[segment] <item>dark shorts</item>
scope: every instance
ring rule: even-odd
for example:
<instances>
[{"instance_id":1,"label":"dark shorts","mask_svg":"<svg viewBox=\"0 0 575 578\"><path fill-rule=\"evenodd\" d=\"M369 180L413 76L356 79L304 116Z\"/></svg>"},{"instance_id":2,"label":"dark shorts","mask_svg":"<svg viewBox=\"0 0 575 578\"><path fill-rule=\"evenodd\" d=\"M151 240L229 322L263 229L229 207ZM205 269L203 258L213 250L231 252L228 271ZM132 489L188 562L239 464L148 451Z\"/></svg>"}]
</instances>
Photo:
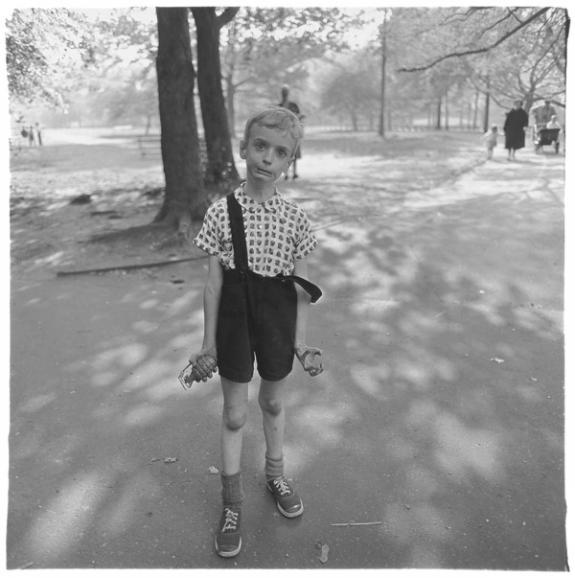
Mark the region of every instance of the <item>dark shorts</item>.
<instances>
[{"instance_id":1,"label":"dark shorts","mask_svg":"<svg viewBox=\"0 0 575 578\"><path fill-rule=\"evenodd\" d=\"M217 329L218 371L223 378L242 383L251 381L254 373L254 360L257 360L258 373L264 379L270 381L278 381L286 377L292 370L294 355L295 332L297 312L297 295L293 282L251 275L249 283L243 282L238 272L225 270L220 301Z\"/></svg>"}]
</instances>

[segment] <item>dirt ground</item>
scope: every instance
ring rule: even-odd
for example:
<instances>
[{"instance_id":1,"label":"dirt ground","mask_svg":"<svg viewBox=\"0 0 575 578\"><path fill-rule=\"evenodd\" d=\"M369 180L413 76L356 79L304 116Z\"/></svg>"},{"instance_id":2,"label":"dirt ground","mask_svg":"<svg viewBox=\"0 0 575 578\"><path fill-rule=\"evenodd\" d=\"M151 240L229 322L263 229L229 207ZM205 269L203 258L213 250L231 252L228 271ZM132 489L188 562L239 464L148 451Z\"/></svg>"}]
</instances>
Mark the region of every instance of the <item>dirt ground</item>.
<instances>
[{"instance_id":1,"label":"dirt ground","mask_svg":"<svg viewBox=\"0 0 575 578\"><path fill-rule=\"evenodd\" d=\"M264 489L262 475L264 445L254 383L243 457L245 487L244 548L238 558L223 561L213 553L213 531L219 517L219 426L221 403L217 379L184 392L175 378L190 352L201 344L202 292L207 263L193 247L170 242L169 238L124 231L150 222L158 209L163 176L159 156L142 157L130 134L80 131L46 134L46 147L20 151L11 165L11 359L7 565L9 569L92 568L209 569L430 568L524 570L565 570L567 562L565 529L563 296L565 156L526 148L508 163L500 146L493 161L485 162L478 134L396 134L382 143L372 135L311 132L306 141L298 180L279 184L283 192L306 208L321 243L309 266L326 294L311 312L308 343L324 348L326 371L314 379L295 369L288 395L287 468L303 496L306 512L298 521L282 519ZM188 257L194 260L166 266L123 270L122 266ZM121 267L105 273L57 275L100 267ZM81 195L89 195L90 203L70 204Z\"/></svg>"}]
</instances>

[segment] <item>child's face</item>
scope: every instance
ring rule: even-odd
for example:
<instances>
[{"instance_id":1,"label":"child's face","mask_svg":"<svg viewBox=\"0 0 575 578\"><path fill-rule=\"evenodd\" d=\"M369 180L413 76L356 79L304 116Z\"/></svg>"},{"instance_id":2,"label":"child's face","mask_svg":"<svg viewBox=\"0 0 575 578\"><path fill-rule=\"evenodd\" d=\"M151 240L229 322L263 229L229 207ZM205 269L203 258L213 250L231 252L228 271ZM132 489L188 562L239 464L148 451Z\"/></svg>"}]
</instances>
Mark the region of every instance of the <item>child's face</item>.
<instances>
[{"instance_id":1,"label":"child's face","mask_svg":"<svg viewBox=\"0 0 575 578\"><path fill-rule=\"evenodd\" d=\"M248 179L252 179L256 182L266 182L273 183L281 177L282 173L286 172L293 158L296 141L292 136L277 129L257 125L251 126L248 142L240 141L240 157L246 160L246 167Z\"/></svg>"}]
</instances>

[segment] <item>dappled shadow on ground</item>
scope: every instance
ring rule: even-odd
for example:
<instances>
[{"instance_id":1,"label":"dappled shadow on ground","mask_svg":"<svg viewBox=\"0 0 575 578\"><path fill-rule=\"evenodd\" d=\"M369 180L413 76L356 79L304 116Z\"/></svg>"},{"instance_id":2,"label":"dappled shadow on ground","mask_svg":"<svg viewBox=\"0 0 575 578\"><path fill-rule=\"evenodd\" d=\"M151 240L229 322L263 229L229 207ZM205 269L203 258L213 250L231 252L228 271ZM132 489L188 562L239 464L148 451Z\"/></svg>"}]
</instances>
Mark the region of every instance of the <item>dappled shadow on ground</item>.
<instances>
[{"instance_id":1,"label":"dappled shadow on ground","mask_svg":"<svg viewBox=\"0 0 575 578\"><path fill-rule=\"evenodd\" d=\"M386 252L366 249L377 233L349 246L349 252L334 254L328 278L349 263L348 287L331 295L330 322L339 332L323 344L327 351L337 350L340 356L331 359L325 388L339 400L332 452L324 457L341 465L322 507L329 508L331 495L345 495L346 485L353 484L358 499L331 512L339 521L382 520L380 555L374 547L368 565L431 567L562 568L564 511L562 467L562 344L558 296L547 279L549 295L545 290L526 292L518 277L526 273L516 264L517 254L507 253L509 279L490 275L493 257L469 258L467 265L446 267L458 252L456 247L450 255L434 246L429 236L425 248L409 239L403 247L397 237ZM317 398L315 412L305 401L306 424L314 424L313 415L322 415L323 400ZM340 564L347 567L345 542L339 537ZM528 272L533 286L541 268ZM308 426L310 440L322 435ZM499 251L498 239L491 241L491 251ZM533 266L544 257L533 252ZM322 477L319 468L305 476ZM372 273L376 263L380 263L377 277Z\"/></svg>"},{"instance_id":2,"label":"dappled shadow on ground","mask_svg":"<svg viewBox=\"0 0 575 578\"><path fill-rule=\"evenodd\" d=\"M460 199L442 204L417 195L398 204L395 197L384 195L375 212L355 220L353 213L339 226L318 231L322 237L318 276L329 287L323 306L336 333L323 338L331 370L322 379L326 387L310 401L299 399L304 416L295 418L308 432L304 439L321 439L330 423L329 451L308 450L327 468L330 461L339 464L319 505L339 521L379 520L383 522L377 537L349 529L330 532L340 566L353 567L363 549L368 566L563 569L565 564L563 462L562 207L556 191L562 181L562 169L558 166L516 191L509 180L504 191L469 189L471 183L461 183ZM338 500L334 510L332 496L343 496L351 485L355 500ZM322 479L322 466L315 464L305 477ZM325 394L337 409L325 412ZM357 189L358 200L364 202L363 191Z\"/></svg>"},{"instance_id":3,"label":"dappled shadow on ground","mask_svg":"<svg viewBox=\"0 0 575 578\"><path fill-rule=\"evenodd\" d=\"M312 181L303 189L287 187L312 213L321 245L311 264L311 275L322 284L326 296L312 308L308 341L324 348L327 372L312 380L296 369L288 396L287 462L306 500L306 515L296 523L272 517L272 504L260 497L263 444L254 396L245 445L244 471L253 527L236 567L318 567L316 542L330 544L328 567L565 569L563 458L562 208L555 189L562 176L551 167L546 184L524 195L508 184L508 190L472 190L462 182L451 194L433 199L426 191L388 183L386 175L361 166L372 178L367 188L359 174L342 188L338 177ZM26 344L13 351L10 512L8 528L9 567L230 567L212 553L211 533L219 514L219 479L209 468L219 465L220 392L216 381L181 391L175 377L190 348L201 341L203 262L172 271L183 285L156 273L139 273L135 284L120 274L45 282L39 297L34 281L18 284L12 342ZM347 522L376 522L371 526L331 526ZM42 349L45 368L31 352Z\"/></svg>"}]
</instances>

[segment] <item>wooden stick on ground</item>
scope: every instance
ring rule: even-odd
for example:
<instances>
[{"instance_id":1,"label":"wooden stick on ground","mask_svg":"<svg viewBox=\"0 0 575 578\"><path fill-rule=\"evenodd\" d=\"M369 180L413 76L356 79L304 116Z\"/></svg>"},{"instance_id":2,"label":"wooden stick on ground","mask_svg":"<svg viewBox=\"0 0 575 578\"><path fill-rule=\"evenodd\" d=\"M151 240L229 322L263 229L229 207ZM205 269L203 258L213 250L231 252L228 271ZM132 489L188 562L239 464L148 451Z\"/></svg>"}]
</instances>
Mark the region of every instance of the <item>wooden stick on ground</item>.
<instances>
[{"instance_id":1,"label":"wooden stick on ground","mask_svg":"<svg viewBox=\"0 0 575 578\"><path fill-rule=\"evenodd\" d=\"M118 265L98 268L79 270L59 271L56 273L57 277L87 274L91 274L114 271L117 270L130 270L165 266L178 263L198 260L207 258L205 256L198 256L194 257L190 257L160 261L135 264Z\"/></svg>"},{"instance_id":2,"label":"wooden stick on ground","mask_svg":"<svg viewBox=\"0 0 575 578\"><path fill-rule=\"evenodd\" d=\"M337 523L333 523L329 525L331 526L338 527L359 526L371 526L380 525L383 523L380 521L376 521L372 522L355 522Z\"/></svg>"}]
</instances>

